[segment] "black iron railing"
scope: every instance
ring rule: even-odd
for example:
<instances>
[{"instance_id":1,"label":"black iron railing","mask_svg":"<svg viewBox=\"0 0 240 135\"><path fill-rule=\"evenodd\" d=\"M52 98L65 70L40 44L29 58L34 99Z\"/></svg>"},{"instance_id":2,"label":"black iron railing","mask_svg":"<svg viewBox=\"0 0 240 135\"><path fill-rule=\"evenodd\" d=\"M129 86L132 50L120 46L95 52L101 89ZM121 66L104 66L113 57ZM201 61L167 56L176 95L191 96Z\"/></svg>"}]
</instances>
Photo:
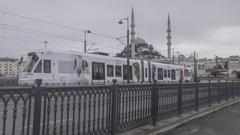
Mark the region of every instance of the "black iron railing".
<instances>
[{"instance_id":1,"label":"black iron railing","mask_svg":"<svg viewBox=\"0 0 240 135\"><path fill-rule=\"evenodd\" d=\"M145 84L123 85L114 84L110 86L87 86L65 87L19 87L13 88L9 87L5 88L0 88L0 113L1 117L0 124L0 135L88 135L86 134L97 135L101 134L104 135L109 134L113 135L117 133L141 126L151 123L154 124L158 121L184 113L196 110L198 112L199 108L211 106L213 104L236 99L240 96L240 82L234 81L226 81L210 82L206 83L184 83L180 82L177 84Z\"/></svg>"}]
</instances>

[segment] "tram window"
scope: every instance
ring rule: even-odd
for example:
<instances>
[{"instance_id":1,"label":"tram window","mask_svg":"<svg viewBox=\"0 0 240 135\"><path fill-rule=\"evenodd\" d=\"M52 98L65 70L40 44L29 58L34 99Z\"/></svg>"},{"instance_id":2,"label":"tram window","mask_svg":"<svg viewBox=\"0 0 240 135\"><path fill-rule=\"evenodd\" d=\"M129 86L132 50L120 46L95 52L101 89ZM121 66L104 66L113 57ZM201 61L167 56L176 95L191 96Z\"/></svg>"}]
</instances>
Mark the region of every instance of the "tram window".
<instances>
[{"instance_id":1,"label":"tram window","mask_svg":"<svg viewBox=\"0 0 240 135\"><path fill-rule=\"evenodd\" d=\"M113 70L113 65L107 65L107 76L109 77L113 77L114 76L113 73L114 73Z\"/></svg>"},{"instance_id":2,"label":"tram window","mask_svg":"<svg viewBox=\"0 0 240 135\"><path fill-rule=\"evenodd\" d=\"M39 57L35 54L37 53L29 53L28 56L28 58L26 62L26 66L23 71L24 72L32 72L33 69L35 65L39 59ZM6 67L6 64L5 65Z\"/></svg>"},{"instance_id":3,"label":"tram window","mask_svg":"<svg viewBox=\"0 0 240 135\"><path fill-rule=\"evenodd\" d=\"M121 77L122 75L122 70L121 66L115 66L115 76L117 77Z\"/></svg>"},{"instance_id":4,"label":"tram window","mask_svg":"<svg viewBox=\"0 0 240 135\"><path fill-rule=\"evenodd\" d=\"M95 80L104 80L105 78L105 69L104 65L105 67L104 63L92 62L92 79Z\"/></svg>"},{"instance_id":5,"label":"tram window","mask_svg":"<svg viewBox=\"0 0 240 135\"><path fill-rule=\"evenodd\" d=\"M126 80L127 80L128 76L127 67L127 65L123 65L123 79ZM129 65L129 78L130 76L129 80L132 80L132 67L133 66Z\"/></svg>"},{"instance_id":6,"label":"tram window","mask_svg":"<svg viewBox=\"0 0 240 135\"><path fill-rule=\"evenodd\" d=\"M44 60L44 73L51 73L51 60Z\"/></svg>"},{"instance_id":7,"label":"tram window","mask_svg":"<svg viewBox=\"0 0 240 135\"><path fill-rule=\"evenodd\" d=\"M164 78L167 78L167 70L164 70Z\"/></svg>"},{"instance_id":8,"label":"tram window","mask_svg":"<svg viewBox=\"0 0 240 135\"><path fill-rule=\"evenodd\" d=\"M176 80L176 72L173 68L171 71L171 80Z\"/></svg>"},{"instance_id":9,"label":"tram window","mask_svg":"<svg viewBox=\"0 0 240 135\"><path fill-rule=\"evenodd\" d=\"M148 71L146 67L145 69L145 78L149 77L148 76Z\"/></svg>"},{"instance_id":10,"label":"tram window","mask_svg":"<svg viewBox=\"0 0 240 135\"><path fill-rule=\"evenodd\" d=\"M40 60L37 66L34 71L34 73L41 73L42 71L42 60Z\"/></svg>"},{"instance_id":11,"label":"tram window","mask_svg":"<svg viewBox=\"0 0 240 135\"><path fill-rule=\"evenodd\" d=\"M172 71L168 70L168 78L170 78L170 72Z\"/></svg>"},{"instance_id":12,"label":"tram window","mask_svg":"<svg viewBox=\"0 0 240 135\"><path fill-rule=\"evenodd\" d=\"M163 80L163 69L162 68L158 68L158 80Z\"/></svg>"}]
</instances>

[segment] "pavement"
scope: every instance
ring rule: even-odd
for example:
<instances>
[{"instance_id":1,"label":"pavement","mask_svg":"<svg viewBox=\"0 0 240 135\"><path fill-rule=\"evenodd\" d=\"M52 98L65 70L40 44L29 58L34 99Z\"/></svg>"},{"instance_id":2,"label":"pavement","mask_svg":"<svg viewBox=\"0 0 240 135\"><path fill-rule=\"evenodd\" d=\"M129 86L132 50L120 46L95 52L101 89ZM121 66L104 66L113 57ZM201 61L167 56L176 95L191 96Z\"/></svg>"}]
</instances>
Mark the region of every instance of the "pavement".
<instances>
[{"instance_id":1,"label":"pavement","mask_svg":"<svg viewBox=\"0 0 240 135\"><path fill-rule=\"evenodd\" d=\"M195 120L180 127L170 132L165 134L166 135L240 135L240 130L239 126L240 120L240 103L238 103L234 105L226 108L217 112L211 114L207 116L197 120Z\"/></svg>"},{"instance_id":2,"label":"pavement","mask_svg":"<svg viewBox=\"0 0 240 135\"><path fill-rule=\"evenodd\" d=\"M201 108L198 112L194 111L187 113L174 117L164 120L160 121L155 125L150 124L145 126L140 127L126 132L121 133L120 135L240 135L240 130L239 126L240 120L240 100L234 100L226 102L222 102L221 104L214 104L210 107Z\"/></svg>"}]
</instances>

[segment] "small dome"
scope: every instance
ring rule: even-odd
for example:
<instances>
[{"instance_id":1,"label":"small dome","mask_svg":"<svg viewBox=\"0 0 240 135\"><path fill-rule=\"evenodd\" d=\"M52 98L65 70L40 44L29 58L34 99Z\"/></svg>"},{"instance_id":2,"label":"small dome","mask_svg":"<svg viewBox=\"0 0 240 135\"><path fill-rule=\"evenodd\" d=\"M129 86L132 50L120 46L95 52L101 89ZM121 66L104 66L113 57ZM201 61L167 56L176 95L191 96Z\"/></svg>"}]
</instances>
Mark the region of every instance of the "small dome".
<instances>
[{"instance_id":1,"label":"small dome","mask_svg":"<svg viewBox=\"0 0 240 135\"><path fill-rule=\"evenodd\" d=\"M136 37L135 40L135 44L146 44L145 40L139 37Z\"/></svg>"}]
</instances>

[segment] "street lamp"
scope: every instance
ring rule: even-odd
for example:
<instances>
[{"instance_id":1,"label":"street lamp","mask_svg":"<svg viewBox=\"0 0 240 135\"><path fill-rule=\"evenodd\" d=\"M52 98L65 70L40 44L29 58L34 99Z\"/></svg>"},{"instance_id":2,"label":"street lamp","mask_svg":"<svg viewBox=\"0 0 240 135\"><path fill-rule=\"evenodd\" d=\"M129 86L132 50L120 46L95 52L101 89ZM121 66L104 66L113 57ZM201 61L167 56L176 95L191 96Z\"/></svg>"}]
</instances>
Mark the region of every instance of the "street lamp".
<instances>
[{"instance_id":1,"label":"street lamp","mask_svg":"<svg viewBox=\"0 0 240 135\"><path fill-rule=\"evenodd\" d=\"M129 55L130 51L129 53L129 21L128 17L122 19L117 23L122 24L123 24L123 21L127 21L127 53L126 51L127 59L127 83L130 83L130 79L129 81L130 77L130 73L129 58L130 56Z\"/></svg>"},{"instance_id":2,"label":"street lamp","mask_svg":"<svg viewBox=\"0 0 240 135\"><path fill-rule=\"evenodd\" d=\"M85 30L84 33L84 53L86 53L87 49L86 48L87 44L86 43L86 37L87 33L91 33L91 31L89 30Z\"/></svg>"},{"instance_id":3,"label":"street lamp","mask_svg":"<svg viewBox=\"0 0 240 135\"><path fill-rule=\"evenodd\" d=\"M173 56L172 60L173 66L175 64L175 60L174 56L175 58L174 53L174 48L171 48L173 53L171 54L173 54L172 58Z\"/></svg>"},{"instance_id":4,"label":"street lamp","mask_svg":"<svg viewBox=\"0 0 240 135\"><path fill-rule=\"evenodd\" d=\"M218 78L219 74L219 68L218 64L219 66L218 61L218 57L219 56L215 55L216 59L215 57L216 61L216 68L217 72L216 75Z\"/></svg>"}]
</instances>

